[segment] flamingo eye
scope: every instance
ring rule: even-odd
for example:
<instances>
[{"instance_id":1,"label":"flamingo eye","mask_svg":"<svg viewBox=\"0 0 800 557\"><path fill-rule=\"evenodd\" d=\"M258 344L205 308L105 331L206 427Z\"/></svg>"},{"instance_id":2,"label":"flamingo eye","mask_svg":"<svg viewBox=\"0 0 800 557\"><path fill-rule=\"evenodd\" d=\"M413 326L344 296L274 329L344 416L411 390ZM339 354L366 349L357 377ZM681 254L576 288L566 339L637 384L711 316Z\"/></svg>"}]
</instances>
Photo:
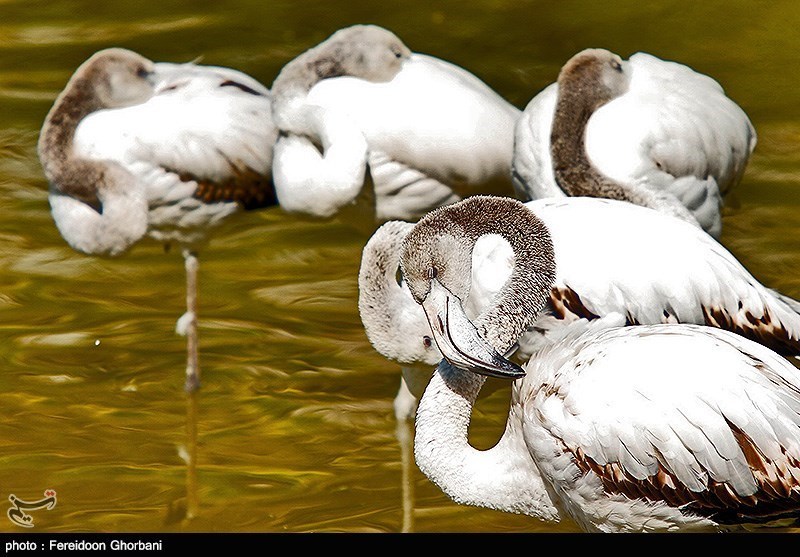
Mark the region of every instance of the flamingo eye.
<instances>
[{"instance_id":1,"label":"flamingo eye","mask_svg":"<svg viewBox=\"0 0 800 557\"><path fill-rule=\"evenodd\" d=\"M150 72L142 66L141 66L137 69L136 73L137 77L141 78L145 78L149 77L151 72Z\"/></svg>"},{"instance_id":2,"label":"flamingo eye","mask_svg":"<svg viewBox=\"0 0 800 557\"><path fill-rule=\"evenodd\" d=\"M391 47L391 51L392 51L396 58L400 59L402 56L403 55L401 49L395 46Z\"/></svg>"},{"instance_id":3,"label":"flamingo eye","mask_svg":"<svg viewBox=\"0 0 800 557\"><path fill-rule=\"evenodd\" d=\"M430 348L432 344L432 340L431 337L427 336L423 336L423 344L425 348Z\"/></svg>"},{"instance_id":4,"label":"flamingo eye","mask_svg":"<svg viewBox=\"0 0 800 557\"><path fill-rule=\"evenodd\" d=\"M622 68L621 63L615 60L611 60L611 67L616 71L621 73L622 72Z\"/></svg>"}]
</instances>

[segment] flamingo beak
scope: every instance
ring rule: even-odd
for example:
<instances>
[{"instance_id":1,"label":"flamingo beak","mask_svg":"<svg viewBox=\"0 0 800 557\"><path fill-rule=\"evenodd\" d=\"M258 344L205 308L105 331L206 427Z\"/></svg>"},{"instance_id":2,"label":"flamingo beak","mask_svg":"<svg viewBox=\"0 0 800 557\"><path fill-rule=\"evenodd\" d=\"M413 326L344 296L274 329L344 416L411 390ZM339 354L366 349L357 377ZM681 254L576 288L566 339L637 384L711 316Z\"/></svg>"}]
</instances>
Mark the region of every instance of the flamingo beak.
<instances>
[{"instance_id":1,"label":"flamingo beak","mask_svg":"<svg viewBox=\"0 0 800 557\"><path fill-rule=\"evenodd\" d=\"M488 376L514 380L522 377L526 374L521 367L503 357L483 338L465 313L460 299L434 278L431 282L431 290L422 304L431 329L433 338L444 357L450 364L461 369Z\"/></svg>"}]
</instances>

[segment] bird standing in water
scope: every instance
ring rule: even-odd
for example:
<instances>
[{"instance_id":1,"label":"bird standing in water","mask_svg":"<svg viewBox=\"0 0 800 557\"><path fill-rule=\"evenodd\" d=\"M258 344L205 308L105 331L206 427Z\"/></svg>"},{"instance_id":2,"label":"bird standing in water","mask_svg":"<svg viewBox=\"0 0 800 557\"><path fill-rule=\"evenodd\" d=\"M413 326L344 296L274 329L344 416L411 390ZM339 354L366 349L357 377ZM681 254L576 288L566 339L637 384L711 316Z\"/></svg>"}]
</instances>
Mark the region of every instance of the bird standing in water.
<instances>
[{"instance_id":1,"label":"bird standing in water","mask_svg":"<svg viewBox=\"0 0 800 557\"><path fill-rule=\"evenodd\" d=\"M277 132L272 124L270 91L253 78L234 69L193 64L156 63L128 49L112 48L97 52L80 65L56 99L43 124L38 143L39 158L50 186L49 200L55 224L67 243L78 252L101 256L120 256L144 238L180 246L184 257L187 282L187 310L176 329L187 337L186 389L191 392L199 387L197 316L198 252L207 242L212 231L227 218L242 211L276 204L271 175L272 151Z\"/></svg>"}]
</instances>

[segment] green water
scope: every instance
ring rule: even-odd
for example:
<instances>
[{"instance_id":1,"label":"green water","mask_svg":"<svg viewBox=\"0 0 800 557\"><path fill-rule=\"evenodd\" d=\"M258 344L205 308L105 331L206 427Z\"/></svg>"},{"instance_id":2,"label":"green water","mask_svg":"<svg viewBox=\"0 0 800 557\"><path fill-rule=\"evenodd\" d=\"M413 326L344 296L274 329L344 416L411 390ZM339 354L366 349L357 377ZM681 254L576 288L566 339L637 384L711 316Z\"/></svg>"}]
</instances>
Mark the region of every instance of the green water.
<instances>
[{"instance_id":1,"label":"green water","mask_svg":"<svg viewBox=\"0 0 800 557\"><path fill-rule=\"evenodd\" d=\"M184 308L183 259L154 244L141 244L123 258L111 260L81 256L66 246L53 225L35 149L38 130L52 101L76 66L98 49L114 45L130 48L156 60L180 62L202 57L204 63L237 67L269 85L284 63L339 28L356 23L377 23L395 31L413 50L438 56L468 68L520 108L556 76L559 66L576 51L592 46L609 48L626 57L638 49L683 62L715 77L749 114L759 134L759 144L742 182L728 200L722 241L764 284L800 298L800 71L800 5L793 1L605 2L487 0L476 2L270 1L0 1L0 409L0 531L22 532L5 517L8 494L34 501L48 488L58 491L54 509L33 511L34 531L461 532L573 532L574 523L546 524L529 518L455 505L423 476L401 448L404 431L397 431L391 406L399 381L399 369L372 350L358 317L356 276L365 235L340 225L288 216L277 209L247 214L225 226L200 256L200 354L204 386L194 401L182 393L185 344L173 329ZM500 434L507 405L507 388L481 399L470 435L477 446L489 447Z\"/></svg>"}]
</instances>

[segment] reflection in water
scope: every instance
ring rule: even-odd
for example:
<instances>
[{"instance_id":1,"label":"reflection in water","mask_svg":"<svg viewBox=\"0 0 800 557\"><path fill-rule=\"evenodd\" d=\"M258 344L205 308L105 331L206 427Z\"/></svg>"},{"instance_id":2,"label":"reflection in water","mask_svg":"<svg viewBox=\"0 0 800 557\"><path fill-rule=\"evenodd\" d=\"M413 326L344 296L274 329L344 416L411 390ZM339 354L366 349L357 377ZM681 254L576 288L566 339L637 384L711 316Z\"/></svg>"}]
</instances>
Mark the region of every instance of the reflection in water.
<instances>
[{"instance_id":1,"label":"reflection in water","mask_svg":"<svg viewBox=\"0 0 800 557\"><path fill-rule=\"evenodd\" d=\"M198 421L198 399L201 394L197 391L186 393L186 403L184 428L185 434L184 442L178 445L178 455L184 464L185 470L183 476L183 481L185 488L178 498L169 501L166 508L164 519L164 526L180 525L184 527L189 527L194 519L199 515L199 491L197 471L197 443Z\"/></svg>"},{"instance_id":2,"label":"reflection in water","mask_svg":"<svg viewBox=\"0 0 800 557\"><path fill-rule=\"evenodd\" d=\"M197 516L199 508L199 502L197 472L197 398L201 395L196 391L187 393L186 431L187 439L186 451L187 455L186 469L186 490L187 494L186 499L187 503L184 523L192 521Z\"/></svg>"}]
</instances>

